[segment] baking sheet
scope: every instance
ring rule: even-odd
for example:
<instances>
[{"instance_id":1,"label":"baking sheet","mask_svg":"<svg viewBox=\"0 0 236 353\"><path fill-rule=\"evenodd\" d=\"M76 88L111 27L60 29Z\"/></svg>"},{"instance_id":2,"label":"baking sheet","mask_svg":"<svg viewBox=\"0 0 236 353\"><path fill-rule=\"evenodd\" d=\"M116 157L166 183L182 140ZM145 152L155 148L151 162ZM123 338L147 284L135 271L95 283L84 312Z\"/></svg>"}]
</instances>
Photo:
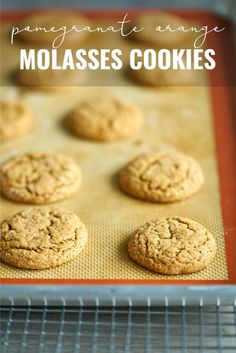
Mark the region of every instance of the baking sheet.
<instances>
[{"instance_id":1,"label":"baking sheet","mask_svg":"<svg viewBox=\"0 0 236 353\"><path fill-rule=\"evenodd\" d=\"M154 90L142 88L114 87L110 88L81 88L72 93L54 94L35 92L26 93L24 98L34 112L37 122L34 130L26 137L4 144L2 156L3 161L15 155L29 151L56 151L65 153L75 159L82 169L83 181L81 188L72 198L53 205L76 212L88 228L89 240L87 246L78 258L58 268L39 271L29 271L17 269L4 264L0 265L3 277L10 278L116 279L170 279L170 277L157 274L142 268L129 259L127 252L127 241L130 234L138 227L148 220L160 217L169 217L177 215L191 218L205 225L215 236L218 246L218 255L208 268L196 274L176 276L171 276L171 279L227 279L227 272L218 183L209 92L207 87ZM124 194L118 187L116 177L117 171L132 158L142 153L158 149L169 149L175 148L196 158L200 163L204 172L206 183L200 192L189 199L178 203L160 205L136 200ZM134 102L140 106L144 115L145 123L140 135L131 140L109 143L96 143L74 137L67 132L63 123L65 118L72 108L83 98L103 91ZM2 219L27 206L2 199Z\"/></svg>"},{"instance_id":2,"label":"baking sheet","mask_svg":"<svg viewBox=\"0 0 236 353\"><path fill-rule=\"evenodd\" d=\"M2 278L77 279L87 279L168 280L227 280L228 278L218 180L210 91L209 87L195 87L155 89L140 87L125 87L127 78L121 73L118 83L119 87L90 87L77 88L69 92L55 93L32 91L22 92L16 88L5 88L3 94L9 97L21 96L29 105L34 112L36 123L32 133L20 139L5 143L2 148L2 161L21 153L32 151L57 151L66 153L76 160L82 169L83 181L80 191L69 199L53 205L76 212L88 228L89 238L87 246L77 259L57 268L38 271L27 271L1 264ZM128 257L127 248L128 237L134 230L148 220L160 217L169 217L177 215L192 218L207 227L215 236L218 247L218 255L208 268L198 273L189 275L165 276L141 268ZM193 156L200 162L204 172L206 183L200 192L189 199L177 203L161 205L143 202L127 196L119 189L116 178L117 171L132 158L142 153L158 149L173 149L173 148ZM74 106L85 97L103 91L133 101L143 109L145 123L141 133L132 140L109 143L96 143L74 137L65 129L64 119ZM3 219L27 206L2 199L1 219ZM10 59L6 64L6 72L14 67L14 52Z\"/></svg>"}]
</instances>

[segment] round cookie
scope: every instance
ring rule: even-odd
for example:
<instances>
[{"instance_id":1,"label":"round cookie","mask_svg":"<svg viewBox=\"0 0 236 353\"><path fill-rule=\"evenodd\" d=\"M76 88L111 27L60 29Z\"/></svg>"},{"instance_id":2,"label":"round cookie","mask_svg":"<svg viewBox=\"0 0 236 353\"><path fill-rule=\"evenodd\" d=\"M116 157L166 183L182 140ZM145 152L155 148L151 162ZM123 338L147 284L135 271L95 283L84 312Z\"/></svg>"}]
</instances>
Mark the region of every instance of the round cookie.
<instances>
[{"instance_id":1,"label":"round cookie","mask_svg":"<svg viewBox=\"0 0 236 353\"><path fill-rule=\"evenodd\" d=\"M142 68L139 70L134 70L128 69L128 73L131 79L145 86L159 87L190 86L199 81L198 75L196 75L196 71L192 70L171 70L173 69L163 70L157 68L154 70L147 70Z\"/></svg>"},{"instance_id":2,"label":"round cookie","mask_svg":"<svg viewBox=\"0 0 236 353\"><path fill-rule=\"evenodd\" d=\"M43 269L50 268L61 265L77 257L84 247L87 241L87 232L85 226L80 220L77 215L71 212L50 208L27 208L3 221L0 227L0 239L1 247L0 256L1 260L8 264L25 269Z\"/></svg>"},{"instance_id":3,"label":"round cookie","mask_svg":"<svg viewBox=\"0 0 236 353\"><path fill-rule=\"evenodd\" d=\"M204 182L203 174L200 166L193 158L177 152L171 151L151 153L140 156L132 161L121 170L119 174L119 180L121 188L128 194L132 196L146 201L159 202L172 202L182 200L194 194L200 189Z\"/></svg>"},{"instance_id":4,"label":"round cookie","mask_svg":"<svg viewBox=\"0 0 236 353\"><path fill-rule=\"evenodd\" d=\"M173 218L160 218L154 221L148 222L135 231L130 237L128 245L128 251L131 258L137 263L143 267L159 273L172 275L177 274L186 274L196 272L205 268L212 260L216 253L217 246L213 235L202 225L188 218L175 217Z\"/></svg>"},{"instance_id":5,"label":"round cookie","mask_svg":"<svg viewBox=\"0 0 236 353\"><path fill-rule=\"evenodd\" d=\"M88 72L86 70L80 71L75 71L67 69L68 70L53 70L49 69L44 71L45 70L34 69L36 70L18 70L16 73L16 77L17 81L21 86L40 90L53 91L59 91L79 87L83 85L86 81Z\"/></svg>"},{"instance_id":6,"label":"round cookie","mask_svg":"<svg viewBox=\"0 0 236 353\"><path fill-rule=\"evenodd\" d=\"M77 191L82 179L80 169L72 159L62 154L54 153L29 153L12 159L4 164L1 169L1 190L3 195L7 198L18 202L34 204L45 204L60 201L70 196Z\"/></svg>"},{"instance_id":7,"label":"round cookie","mask_svg":"<svg viewBox=\"0 0 236 353\"><path fill-rule=\"evenodd\" d=\"M78 135L89 139L101 141L109 141L132 137L139 131L142 125L142 114L140 109L135 105L131 103L123 101L118 98L109 96L98 96L84 101L74 110L68 118L68 124L71 131Z\"/></svg>"},{"instance_id":8,"label":"round cookie","mask_svg":"<svg viewBox=\"0 0 236 353\"><path fill-rule=\"evenodd\" d=\"M191 32L184 32L183 30L171 31L168 30L164 31L156 31L156 28L159 27L163 30L168 26L173 30L181 27L188 28L192 27L184 19L176 15L167 12L161 11L154 11L156 12L142 14L135 22L136 26L139 28L143 28L143 30L133 35L134 40L136 40L144 44L150 45L162 48L171 48L182 47L188 39L192 36Z\"/></svg>"},{"instance_id":9,"label":"round cookie","mask_svg":"<svg viewBox=\"0 0 236 353\"><path fill-rule=\"evenodd\" d=\"M27 42L31 43L40 44L45 46L49 45L51 46L56 37L63 34L63 30L59 31L57 30L66 26L67 30L70 30L75 24L80 30L89 25L89 21L85 17L80 14L71 11L61 10L47 10L45 11L38 11L27 17L20 24L21 28L25 28L29 26L32 29L39 28L44 28L48 30L54 27L57 32L40 30L31 32L27 31L24 31L19 34L19 38ZM88 32L84 31L78 32L72 31L66 35L63 45L68 46L68 45L77 44L87 36ZM55 43L56 47L60 44L61 36Z\"/></svg>"},{"instance_id":10,"label":"round cookie","mask_svg":"<svg viewBox=\"0 0 236 353\"><path fill-rule=\"evenodd\" d=\"M28 107L22 102L18 101L0 101L0 122L1 120L0 129L0 140L1 142L25 135L27 133L32 129L33 125L32 113Z\"/></svg>"}]
</instances>

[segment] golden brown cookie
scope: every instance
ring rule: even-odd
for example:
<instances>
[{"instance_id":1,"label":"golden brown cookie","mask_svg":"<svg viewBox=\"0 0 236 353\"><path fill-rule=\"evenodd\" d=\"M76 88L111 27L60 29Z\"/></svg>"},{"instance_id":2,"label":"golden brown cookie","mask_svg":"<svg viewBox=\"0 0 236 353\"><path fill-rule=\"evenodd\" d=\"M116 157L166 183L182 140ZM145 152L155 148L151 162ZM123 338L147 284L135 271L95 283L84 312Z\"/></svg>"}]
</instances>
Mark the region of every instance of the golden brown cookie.
<instances>
[{"instance_id":1,"label":"golden brown cookie","mask_svg":"<svg viewBox=\"0 0 236 353\"><path fill-rule=\"evenodd\" d=\"M45 204L60 201L70 196L75 192L76 192L81 182L81 174L80 169L72 159L62 154L56 153L38 153L29 153L12 159L4 164L1 169L1 190L3 195L7 198L14 201L33 204Z\"/></svg>"},{"instance_id":2,"label":"golden brown cookie","mask_svg":"<svg viewBox=\"0 0 236 353\"><path fill-rule=\"evenodd\" d=\"M67 31L71 30L72 26L77 25L78 29L82 29L88 25L89 25L89 20L82 15L71 11L61 10L46 10L36 12L31 15L26 17L20 24L21 28L25 28L30 26L30 29L45 28L47 31L43 30L37 30L32 32L24 31L19 34L19 38L27 42L31 43L40 44L45 46L49 45L51 46L56 37L63 34L63 31L58 29L65 27L66 26ZM87 36L88 31L83 31L79 32L71 31L70 33L66 34L64 43L63 44L68 47L68 45L77 44ZM60 38L55 42L56 46L60 43ZM54 32L49 30L53 27L54 27Z\"/></svg>"},{"instance_id":3,"label":"golden brown cookie","mask_svg":"<svg viewBox=\"0 0 236 353\"><path fill-rule=\"evenodd\" d=\"M150 45L162 48L171 48L182 47L188 39L192 36L191 32L187 32L182 30L176 30L176 29L183 26L186 30L191 27L188 22L179 16L162 11L155 11L151 13L147 13L143 14L135 20L137 28L143 28L143 30L137 33L133 37L134 39L144 44ZM171 29L176 31L165 30L168 25ZM155 31L160 26L161 31Z\"/></svg>"},{"instance_id":4,"label":"golden brown cookie","mask_svg":"<svg viewBox=\"0 0 236 353\"><path fill-rule=\"evenodd\" d=\"M88 139L104 141L109 141L132 137L139 131L142 125L142 114L140 109L135 105L115 97L107 96L98 96L84 101L72 112L68 118L68 124L71 131L78 135Z\"/></svg>"},{"instance_id":5,"label":"golden brown cookie","mask_svg":"<svg viewBox=\"0 0 236 353\"><path fill-rule=\"evenodd\" d=\"M159 273L166 274L186 274L196 272L205 268L212 260L216 253L217 246L213 235L202 225L188 218L175 217L173 218L160 218L154 221L148 222L135 231L130 237L128 245L128 251L131 258L141 266Z\"/></svg>"},{"instance_id":6,"label":"golden brown cookie","mask_svg":"<svg viewBox=\"0 0 236 353\"><path fill-rule=\"evenodd\" d=\"M25 269L41 269L50 268L61 265L77 257L84 247L87 241L87 232L85 226L80 220L77 215L71 212L50 208L27 208L3 221L0 228L0 239L1 247L0 256L1 260L8 264Z\"/></svg>"},{"instance_id":7,"label":"golden brown cookie","mask_svg":"<svg viewBox=\"0 0 236 353\"><path fill-rule=\"evenodd\" d=\"M198 76L194 70L171 70L173 69L163 70L157 68L153 70L147 70L143 68L139 70L135 70L129 69L128 72L129 76L135 81L145 86L159 87L190 86L200 82Z\"/></svg>"},{"instance_id":8,"label":"golden brown cookie","mask_svg":"<svg viewBox=\"0 0 236 353\"><path fill-rule=\"evenodd\" d=\"M19 101L0 101L0 142L7 140L13 139L20 136L24 135L32 129L33 125L32 112L23 102Z\"/></svg>"},{"instance_id":9,"label":"golden brown cookie","mask_svg":"<svg viewBox=\"0 0 236 353\"><path fill-rule=\"evenodd\" d=\"M122 189L128 194L132 196L146 201L159 202L172 202L182 200L194 194L200 189L204 182L203 174L200 166L193 158L177 152L171 151L167 151L165 152L160 152L152 153L140 156L132 161L121 170L119 174L119 181Z\"/></svg>"},{"instance_id":10,"label":"golden brown cookie","mask_svg":"<svg viewBox=\"0 0 236 353\"><path fill-rule=\"evenodd\" d=\"M53 70L49 69L44 71L45 70L34 69L36 70L20 70L16 72L17 81L21 86L35 89L39 90L54 91L59 91L78 87L82 86L86 82L87 76L87 71L84 70L80 71L77 70L75 71L67 69L68 70Z\"/></svg>"}]
</instances>

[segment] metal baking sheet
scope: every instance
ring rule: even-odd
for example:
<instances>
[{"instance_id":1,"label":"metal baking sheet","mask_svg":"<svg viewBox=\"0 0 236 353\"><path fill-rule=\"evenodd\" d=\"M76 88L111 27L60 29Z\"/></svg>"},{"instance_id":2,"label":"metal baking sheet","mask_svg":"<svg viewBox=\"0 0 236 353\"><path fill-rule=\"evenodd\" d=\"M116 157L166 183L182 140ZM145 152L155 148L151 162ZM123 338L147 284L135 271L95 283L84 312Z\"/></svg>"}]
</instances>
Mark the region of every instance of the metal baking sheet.
<instances>
[{"instance_id":1,"label":"metal baking sheet","mask_svg":"<svg viewBox=\"0 0 236 353\"><path fill-rule=\"evenodd\" d=\"M22 298L30 288L31 295L39 296L50 292L56 295L58 286L66 287L67 297L75 295L74 288L80 289L81 293L94 293L102 291L119 295L135 294L135 288L144 288L138 292L142 298L148 292L155 293L163 287L163 293L174 286L187 285L197 291L198 285L205 294L207 288L215 289L227 284L232 285L236 283L235 244L235 221L233 213L235 208L235 185L236 173L233 161L234 141L232 124L234 112L233 99L234 86L227 84L227 59L219 46L229 44L223 40L222 43L215 43L221 50L218 54L219 63L222 67L221 78L225 85L217 86L214 71L210 77L211 85L207 86L156 89L134 86L125 88L127 78L124 74L113 87L81 87L70 92L56 93L29 91L22 93L18 87L5 87L5 95L21 96L35 112L36 125L33 133L21 139L4 144L2 151L2 160L24 152L36 150L53 150L65 152L76 160L82 169L84 180L80 192L73 197L55 205L75 211L87 225L89 232L89 243L81 255L75 260L58 268L41 271L25 271L2 264L1 270L4 296L13 295L15 286L22 287L22 293L17 296ZM218 255L209 268L193 275L176 276L163 276L141 268L130 260L127 254L127 240L130 233L147 220L157 217L179 215L193 218L208 227L216 237L218 245ZM117 185L116 174L120 167L135 156L153 149L175 148L196 158L202 166L206 179L206 184L200 192L189 200L169 205L157 205L135 200L123 194ZM99 89L130 100L140 105L145 117L145 126L140 135L131 140L105 144L91 142L73 137L66 130L63 123L66 116L83 97L96 93ZM3 219L26 206L2 199L2 208L1 215ZM194 13L194 20L202 21L206 18L213 23L220 21L209 13L199 12L185 12L184 16L191 19ZM14 51L11 58L8 69L12 69L14 61ZM7 20L14 18L14 13L2 16ZM181 287L181 291L188 293L190 287ZM96 14L86 14L94 18Z\"/></svg>"}]
</instances>

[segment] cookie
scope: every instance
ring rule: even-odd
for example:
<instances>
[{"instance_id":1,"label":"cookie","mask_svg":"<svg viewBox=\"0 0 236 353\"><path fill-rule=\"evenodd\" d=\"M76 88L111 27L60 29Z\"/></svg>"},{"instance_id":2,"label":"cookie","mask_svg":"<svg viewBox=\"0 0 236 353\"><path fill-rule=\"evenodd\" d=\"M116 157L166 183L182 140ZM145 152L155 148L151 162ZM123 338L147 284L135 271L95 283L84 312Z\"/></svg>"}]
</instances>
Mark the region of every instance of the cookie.
<instances>
[{"instance_id":1,"label":"cookie","mask_svg":"<svg viewBox=\"0 0 236 353\"><path fill-rule=\"evenodd\" d=\"M60 201L70 196L76 192L81 182L81 174L80 169L72 159L62 154L38 152L21 155L5 163L1 169L1 186L2 194L7 198L14 201L33 204L45 204Z\"/></svg>"},{"instance_id":2,"label":"cookie","mask_svg":"<svg viewBox=\"0 0 236 353\"><path fill-rule=\"evenodd\" d=\"M200 166L193 158L177 152L171 151L167 151L163 152L159 152L142 155L132 161L121 170L118 177L121 188L128 194L139 199L155 202L172 202L182 200L194 194L200 189L204 182L203 174Z\"/></svg>"},{"instance_id":3,"label":"cookie","mask_svg":"<svg viewBox=\"0 0 236 353\"><path fill-rule=\"evenodd\" d=\"M23 136L31 130L33 126L33 120L31 111L23 102L19 101L0 101L0 122L1 120L0 129L0 142L13 139L17 137Z\"/></svg>"},{"instance_id":4,"label":"cookie","mask_svg":"<svg viewBox=\"0 0 236 353\"><path fill-rule=\"evenodd\" d=\"M176 217L172 218L160 218L154 221L148 222L135 231L131 236L128 243L128 251L131 258L137 263L143 267L159 273L172 275L177 274L186 274L200 271L206 267L211 262L215 255L217 248L215 240L212 234L202 225L188 218Z\"/></svg>"},{"instance_id":5,"label":"cookie","mask_svg":"<svg viewBox=\"0 0 236 353\"><path fill-rule=\"evenodd\" d=\"M71 131L77 135L89 139L101 141L109 141L122 139L131 137L137 134L142 125L142 114L140 109L136 105L111 96L100 96L96 97L90 98L80 103L80 105L72 112L68 118L68 125Z\"/></svg>"},{"instance_id":6,"label":"cookie","mask_svg":"<svg viewBox=\"0 0 236 353\"><path fill-rule=\"evenodd\" d=\"M8 264L19 268L28 269L41 269L52 268L63 264L77 257L84 247L87 241L87 232L85 226L80 220L77 215L71 212L50 208L27 208L3 221L0 227L0 239L1 247L0 256L1 260Z\"/></svg>"},{"instance_id":7,"label":"cookie","mask_svg":"<svg viewBox=\"0 0 236 353\"><path fill-rule=\"evenodd\" d=\"M135 23L138 28L143 28L143 30L134 34L133 39L142 43L145 44L162 48L172 48L181 47L191 38L192 34L190 31L186 32L182 30L175 30L181 27L183 27L187 29L191 27L184 19L179 16L162 11L155 11L155 12L143 14L136 19ZM169 30L165 30L167 27L172 29L172 31ZM160 27L161 31L155 29Z\"/></svg>"},{"instance_id":8,"label":"cookie","mask_svg":"<svg viewBox=\"0 0 236 353\"><path fill-rule=\"evenodd\" d=\"M23 31L18 35L21 40L28 42L31 44L39 44L45 47L47 45L51 46L54 40L60 35L61 37L55 42L56 46L60 44L61 39L63 32L62 28L66 27L67 31L72 29L72 26L76 25L78 29L82 29L89 25L89 21L82 15L71 11L61 10L46 10L36 12L31 15L26 17L20 24L20 27L23 28L30 26L30 29L44 28L47 30L35 30L31 32L27 31ZM78 32L72 31L66 34L65 39L63 45L68 46L68 45L77 44L86 38L88 31L82 31ZM54 31L48 31L53 28L54 26Z\"/></svg>"},{"instance_id":9,"label":"cookie","mask_svg":"<svg viewBox=\"0 0 236 353\"><path fill-rule=\"evenodd\" d=\"M197 83L200 83L200 79L194 70L171 70L173 69L163 70L157 68L153 70L147 70L142 68L139 70L135 70L129 69L127 72L130 78L140 84L145 86L158 87L191 86Z\"/></svg>"},{"instance_id":10,"label":"cookie","mask_svg":"<svg viewBox=\"0 0 236 353\"><path fill-rule=\"evenodd\" d=\"M87 79L87 70L78 71L78 70L75 71L67 69L68 70L53 70L49 69L44 71L45 70L34 69L36 70L18 70L16 73L16 79L19 85L28 88L32 88L37 90L56 91L66 90L69 88L74 88L79 87L84 85Z\"/></svg>"}]
</instances>

